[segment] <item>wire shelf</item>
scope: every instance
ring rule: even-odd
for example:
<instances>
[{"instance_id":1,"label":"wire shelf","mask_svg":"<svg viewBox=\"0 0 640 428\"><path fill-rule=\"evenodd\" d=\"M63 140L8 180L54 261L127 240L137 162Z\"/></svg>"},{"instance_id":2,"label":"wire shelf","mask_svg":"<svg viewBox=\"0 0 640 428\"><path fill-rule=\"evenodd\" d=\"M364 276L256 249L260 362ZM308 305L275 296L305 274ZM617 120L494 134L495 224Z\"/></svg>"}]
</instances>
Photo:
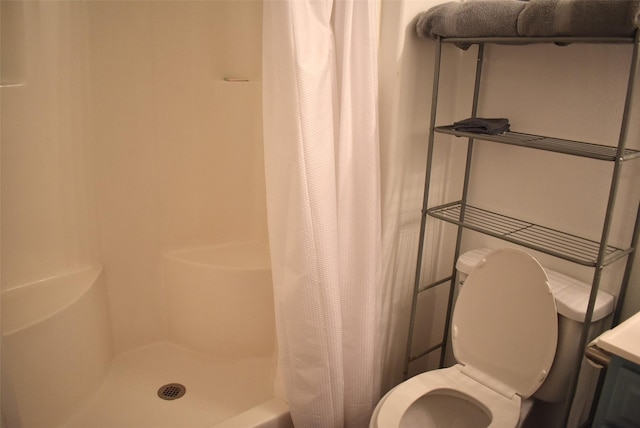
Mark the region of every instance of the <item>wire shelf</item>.
<instances>
[{"instance_id":1,"label":"wire shelf","mask_svg":"<svg viewBox=\"0 0 640 428\"><path fill-rule=\"evenodd\" d=\"M494 135L457 131L453 129L453 125L435 127L435 132L453 135L459 137L465 137L535 149L560 153L600 160L611 161L617 160L617 148L609 146L542 136L530 134L514 132L505 132L504 134ZM640 157L640 151L637 150L625 149L623 155L623 160L627 160Z\"/></svg>"},{"instance_id":2,"label":"wire shelf","mask_svg":"<svg viewBox=\"0 0 640 428\"><path fill-rule=\"evenodd\" d=\"M591 240L500 214L469 205L464 205L459 201L428 209L427 214L433 217L488 235L567 260L583 265L593 267L598 265L599 242ZM631 252L631 249L622 249L612 246L606 246L604 265L609 264Z\"/></svg>"},{"instance_id":3,"label":"wire shelf","mask_svg":"<svg viewBox=\"0 0 640 428\"><path fill-rule=\"evenodd\" d=\"M470 44L477 44L492 43L514 45L536 44L545 43L552 43L562 46L570 44L630 44L635 42L634 36L624 37L603 37L557 36L539 36L529 37L519 36L517 37L442 37L441 40L443 43Z\"/></svg>"}]
</instances>

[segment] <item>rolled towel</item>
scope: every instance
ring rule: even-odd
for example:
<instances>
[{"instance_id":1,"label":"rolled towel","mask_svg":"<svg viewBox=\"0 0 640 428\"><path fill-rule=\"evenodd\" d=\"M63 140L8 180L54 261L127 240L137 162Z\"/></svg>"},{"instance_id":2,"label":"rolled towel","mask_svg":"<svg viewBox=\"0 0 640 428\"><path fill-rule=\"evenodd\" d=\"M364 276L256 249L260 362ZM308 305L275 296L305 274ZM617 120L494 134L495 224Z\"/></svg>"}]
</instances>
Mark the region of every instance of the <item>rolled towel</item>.
<instances>
[{"instance_id":1,"label":"rolled towel","mask_svg":"<svg viewBox=\"0 0 640 428\"><path fill-rule=\"evenodd\" d=\"M453 123L453 129L459 131L477 133L496 135L509 131L510 127L509 120L505 118L470 118Z\"/></svg>"},{"instance_id":2,"label":"rolled towel","mask_svg":"<svg viewBox=\"0 0 640 428\"><path fill-rule=\"evenodd\" d=\"M519 35L529 37L559 36L590 37L632 37L640 22L640 0L531 0L526 3L517 23L517 30Z\"/></svg>"},{"instance_id":3,"label":"rolled towel","mask_svg":"<svg viewBox=\"0 0 640 428\"><path fill-rule=\"evenodd\" d=\"M498 0L488 1L476 0L478 1L456 2L444 3L433 7L418 16L416 27L419 36L424 38L451 37L518 37L517 24L519 15L528 2L520 0Z\"/></svg>"}]
</instances>

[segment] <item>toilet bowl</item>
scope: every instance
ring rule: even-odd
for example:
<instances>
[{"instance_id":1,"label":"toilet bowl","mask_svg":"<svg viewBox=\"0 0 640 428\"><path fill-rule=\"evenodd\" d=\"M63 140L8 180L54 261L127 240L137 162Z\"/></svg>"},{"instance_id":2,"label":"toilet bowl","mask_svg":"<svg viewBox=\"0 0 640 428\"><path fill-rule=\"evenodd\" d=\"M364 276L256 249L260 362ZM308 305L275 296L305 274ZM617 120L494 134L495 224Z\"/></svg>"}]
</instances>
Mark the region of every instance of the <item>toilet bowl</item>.
<instances>
[{"instance_id":1,"label":"toilet bowl","mask_svg":"<svg viewBox=\"0 0 640 428\"><path fill-rule=\"evenodd\" d=\"M456 427L473 428L477 427L514 428L519 420L521 399L531 396L545 380L554 359L558 333L556 304L545 271L535 259L521 250L505 248L490 253L480 261L469 275L459 294L452 318L452 345L457 364L449 368L431 371L416 376L395 387L378 403L370 423L370 428Z\"/></svg>"},{"instance_id":2,"label":"toilet bowl","mask_svg":"<svg viewBox=\"0 0 640 428\"><path fill-rule=\"evenodd\" d=\"M461 372L463 366L457 365L452 367L413 377L392 390L381 400L372 418L372 427L396 427L407 428L418 427L427 428L450 427L478 428L493 427L514 427L518 422L520 411L520 397L514 394L509 398L483 385Z\"/></svg>"}]
</instances>

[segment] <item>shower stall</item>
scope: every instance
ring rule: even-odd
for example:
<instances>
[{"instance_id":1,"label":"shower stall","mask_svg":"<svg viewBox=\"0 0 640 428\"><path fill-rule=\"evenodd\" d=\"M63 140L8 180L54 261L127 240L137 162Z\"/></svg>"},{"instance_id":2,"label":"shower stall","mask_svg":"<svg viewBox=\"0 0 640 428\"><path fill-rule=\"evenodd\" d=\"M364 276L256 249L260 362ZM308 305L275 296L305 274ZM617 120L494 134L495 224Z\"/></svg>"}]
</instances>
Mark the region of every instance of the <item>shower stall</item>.
<instances>
[{"instance_id":1,"label":"shower stall","mask_svg":"<svg viewBox=\"0 0 640 428\"><path fill-rule=\"evenodd\" d=\"M262 3L258 1L6 1L0 2L2 69L1 89L2 187L2 427L42 427L241 426L290 427L288 410L276 385L276 341L266 219L262 140L261 75Z\"/></svg>"}]
</instances>

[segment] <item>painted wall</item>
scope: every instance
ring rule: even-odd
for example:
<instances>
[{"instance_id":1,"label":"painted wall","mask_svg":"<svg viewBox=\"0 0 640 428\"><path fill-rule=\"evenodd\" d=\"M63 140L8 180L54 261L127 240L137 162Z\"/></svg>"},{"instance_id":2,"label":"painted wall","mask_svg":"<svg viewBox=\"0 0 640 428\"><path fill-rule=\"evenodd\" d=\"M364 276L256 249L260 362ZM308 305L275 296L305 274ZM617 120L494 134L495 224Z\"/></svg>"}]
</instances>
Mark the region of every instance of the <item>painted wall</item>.
<instances>
[{"instance_id":1,"label":"painted wall","mask_svg":"<svg viewBox=\"0 0 640 428\"><path fill-rule=\"evenodd\" d=\"M382 0L381 8L379 71L380 91L380 130L383 212L383 270L385 285L388 295L385 299L386 309L391 321L385 328L384 333L391 344L384 359L385 374L382 387L388 389L401 381L405 353L412 292L415 273L425 172L426 152L432 85L434 44L418 40L415 34L415 18L418 13L442 1L427 0L407 1ZM419 317L414 352L421 352L438 343L441 339L448 292L443 286L422 294L419 304ZM438 238L428 243L424 283L435 279L434 267L442 277L450 265L450 248L440 248ZM442 99L443 117L449 121L455 116L458 70L452 67L443 77L442 85L450 95ZM435 164L434 200L442 202L450 188L454 188L450 179L450 163L445 161ZM412 365L412 371L422 371L438 366L437 354ZM439 236L444 232L437 222L429 222L429 233ZM445 156L450 153L451 146L439 146L439 153ZM453 52L446 55L456 61L457 53Z\"/></svg>"},{"instance_id":2,"label":"painted wall","mask_svg":"<svg viewBox=\"0 0 640 428\"><path fill-rule=\"evenodd\" d=\"M160 263L163 251L234 241L267 241L261 133L261 3L257 1L126 1L62 1L58 2L24 2L25 31L24 50L25 85L2 89L2 284L3 290L98 263L105 266L116 353L166 337L166 322ZM224 77L249 79L241 83L224 82ZM3 2L3 9L15 2Z\"/></svg>"},{"instance_id":3,"label":"painted wall","mask_svg":"<svg viewBox=\"0 0 640 428\"><path fill-rule=\"evenodd\" d=\"M486 79L482 89L483 100L478 113L486 117L503 116L509 118L515 130L616 146L618 139L632 47L628 45L576 45L561 47L550 45L535 45L522 47L490 46L486 53L485 67ZM479 145L472 180L471 201L507 214L525 213L522 217L547 226L560 229L598 241L601 233L614 164L484 143ZM624 164L610 243L620 247L628 247L640 192L640 164L631 161ZM569 274L590 284L594 270L546 256L536 255L544 265ZM601 287L617 296L624 263L619 262L605 269ZM624 306L624 317L640 310L640 285L637 280L640 269L636 268ZM640 135L637 118L640 97L635 97L628 143L629 148L640 149ZM475 237L466 244L472 247L488 239Z\"/></svg>"}]
</instances>

